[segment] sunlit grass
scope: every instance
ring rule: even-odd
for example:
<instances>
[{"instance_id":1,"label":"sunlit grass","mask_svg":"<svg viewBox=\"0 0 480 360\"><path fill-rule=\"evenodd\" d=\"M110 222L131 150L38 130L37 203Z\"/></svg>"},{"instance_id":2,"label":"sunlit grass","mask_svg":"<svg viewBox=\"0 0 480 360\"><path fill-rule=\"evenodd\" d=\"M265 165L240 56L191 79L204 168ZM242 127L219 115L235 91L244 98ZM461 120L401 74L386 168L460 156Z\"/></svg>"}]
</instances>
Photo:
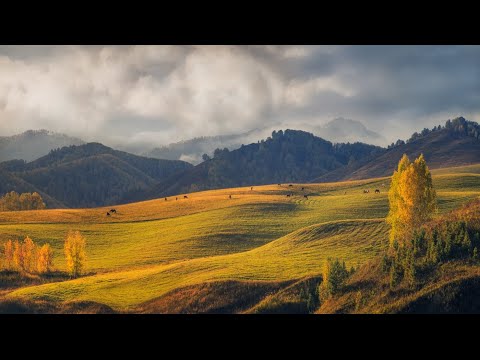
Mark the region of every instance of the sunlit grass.
<instances>
[{"instance_id":1,"label":"sunlit grass","mask_svg":"<svg viewBox=\"0 0 480 360\"><path fill-rule=\"evenodd\" d=\"M172 197L132 204L115 206L117 213L107 218L106 213L110 208L32 211L0 213L0 243L9 238L23 239L27 234L40 244L47 242L53 246L56 265L60 270L64 269L63 252L63 237L69 229L79 230L87 237L88 270L98 274L75 280L21 289L9 295L31 298L47 298L53 300L94 300L122 309L130 309L138 304L180 287L209 281L233 279L240 280L286 280L319 273L325 259L330 256L345 259L350 266L361 263L375 256L385 246L388 229L383 219L387 215L389 178L324 184L288 184L217 190L188 194L188 199ZM480 195L480 166L435 170L433 181L437 190L440 213L444 213ZM363 194L363 189L370 189L370 194ZM373 192L379 188L379 195Z\"/></svg>"}]
</instances>

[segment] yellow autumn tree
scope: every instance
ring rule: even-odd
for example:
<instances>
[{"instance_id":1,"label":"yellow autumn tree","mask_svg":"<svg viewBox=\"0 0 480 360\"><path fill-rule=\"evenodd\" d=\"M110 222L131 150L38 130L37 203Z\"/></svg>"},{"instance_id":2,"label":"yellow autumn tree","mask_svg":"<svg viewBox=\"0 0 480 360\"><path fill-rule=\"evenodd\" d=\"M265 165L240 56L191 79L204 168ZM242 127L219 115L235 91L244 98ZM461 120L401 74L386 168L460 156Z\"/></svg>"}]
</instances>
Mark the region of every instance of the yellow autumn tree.
<instances>
[{"instance_id":1,"label":"yellow autumn tree","mask_svg":"<svg viewBox=\"0 0 480 360\"><path fill-rule=\"evenodd\" d=\"M27 236L24 240L24 242L22 246L23 260L23 270L28 273L32 273L36 271L37 265L37 248L35 244L31 238Z\"/></svg>"},{"instance_id":2,"label":"yellow autumn tree","mask_svg":"<svg viewBox=\"0 0 480 360\"><path fill-rule=\"evenodd\" d=\"M22 245L20 244L18 240L16 240L14 244L13 256L13 260L15 269L19 271L23 271L24 266Z\"/></svg>"},{"instance_id":3,"label":"yellow autumn tree","mask_svg":"<svg viewBox=\"0 0 480 360\"><path fill-rule=\"evenodd\" d=\"M52 249L49 244L45 244L38 250L37 263L37 270L39 274L47 273L51 271L53 267L53 253Z\"/></svg>"},{"instance_id":4,"label":"yellow autumn tree","mask_svg":"<svg viewBox=\"0 0 480 360\"><path fill-rule=\"evenodd\" d=\"M391 225L390 238L390 246L396 243L401 246L408 244L412 237L415 229L430 219L436 210L436 193L433 187L432 177L422 153L414 162L410 162L408 156L404 154L400 161L397 168L392 177L390 189L388 194L390 207L387 222Z\"/></svg>"},{"instance_id":5,"label":"yellow autumn tree","mask_svg":"<svg viewBox=\"0 0 480 360\"><path fill-rule=\"evenodd\" d=\"M69 231L65 239L64 248L67 266L67 270L70 275L75 278L82 274L85 270L86 264L86 240L79 231Z\"/></svg>"},{"instance_id":6,"label":"yellow autumn tree","mask_svg":"<svg viewBox=\"0 0 480 360\"><path fill-rule=\"evenodd\" d=\"M8 240L4 245L4 259L3 268L6 270L13 270L15 265L14 262L14 249L12 240Z\"/></svg>"}]
</instances>

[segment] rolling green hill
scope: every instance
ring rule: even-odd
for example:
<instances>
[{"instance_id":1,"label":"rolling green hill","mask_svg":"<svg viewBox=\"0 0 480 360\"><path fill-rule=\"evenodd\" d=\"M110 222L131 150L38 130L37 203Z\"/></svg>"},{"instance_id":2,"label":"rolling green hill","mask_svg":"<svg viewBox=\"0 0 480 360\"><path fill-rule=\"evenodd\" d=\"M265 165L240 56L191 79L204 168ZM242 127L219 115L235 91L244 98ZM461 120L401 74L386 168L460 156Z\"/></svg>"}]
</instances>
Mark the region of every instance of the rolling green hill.
<instances>
[{"instance_id":1,"label":"rolling green hill","mask_svg":"<svg viewBox=\"0 0 480 360\"><path fill-rule=\"evenodd\" d=\"M79 279L22 287L5 295L9 301L60 303L84 302L107 305L118 311L147 312L183 311L188 312L230 311L243 312L260 312L281 311L283 302L289 300L297 311L305 306L301 299L300 286L286 290L302 279L318 276L327 257L338 257L346 261L349 267L367 263L373 259L385 248L388 228L383 220L388 210L387 190L389 185L388 177L357 181L317 184L272 185L216 190L188 194L188 199L172 197L117 206L117 213L110 217L105 216L106 208L8 212L0 213L0 243L10 238L22 238L29 234L39 245L48 242L53 246L56 266L60 270L64 269L62 249L64 236L69 229L79 230L87 237L88 275ZM434 171L434 184L438 191L440 215L480 195L480 165ZM213 296L205 304L199 300L208 293L225 295L224 302L216 303ZM247 289L253 289L254 298L247 301ZM363 194L363 188L372 190L369 194ZM376 188L380 189L380 195L373 192Z\"/></svg>"}]
</instances>

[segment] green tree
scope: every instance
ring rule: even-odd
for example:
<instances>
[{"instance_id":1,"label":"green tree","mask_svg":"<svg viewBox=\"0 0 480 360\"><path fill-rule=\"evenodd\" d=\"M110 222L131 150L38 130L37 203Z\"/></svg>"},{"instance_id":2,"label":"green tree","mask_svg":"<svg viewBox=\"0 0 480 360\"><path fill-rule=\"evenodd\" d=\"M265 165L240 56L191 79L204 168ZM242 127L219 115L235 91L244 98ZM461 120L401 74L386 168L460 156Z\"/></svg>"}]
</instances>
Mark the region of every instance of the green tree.
<instances>
[{"instance_id":1,"label":"green tree","mask_svg":"<svg viewBox=\"0 0 480 360\"><path fill-rule=\"evenodd\" d=\"M322 287L325 292L327 296L335 295L341 290L345 283L345 282L349 275L345 262L341 263L338 259L333 260L329 258L326 262L324 266Z\"/></svg>"},{"instance_id":2,"label":"green tree","mask_svg":"<svg viewBox=\"0 0 480 360\"><path fill-rule=\"evenodd\" d=\"M390 268L390 288L393 289L399 284L402 278L402 274L398 265L394 260Z\"/></svg>"}]
</instances>

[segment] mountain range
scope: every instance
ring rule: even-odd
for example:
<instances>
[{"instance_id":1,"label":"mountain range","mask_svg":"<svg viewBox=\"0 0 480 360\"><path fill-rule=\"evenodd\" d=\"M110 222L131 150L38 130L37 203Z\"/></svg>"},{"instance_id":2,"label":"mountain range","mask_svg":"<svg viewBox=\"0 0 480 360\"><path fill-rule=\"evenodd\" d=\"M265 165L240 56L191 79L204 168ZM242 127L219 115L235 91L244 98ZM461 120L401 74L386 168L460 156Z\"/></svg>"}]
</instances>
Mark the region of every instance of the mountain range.
<instances>
[{"instance_id":1,"label":"mountain range","mask_svg":"<svg viewBox=\"0 0 480 360\"><path fill-rule=\"evenodd\" d=\"M248 144L267 137L274 131L280 128L286 128L286 124L278 124L273 126L254 129L244 133L237 134L199 137L170 144L166 146L158 147L142 154L142 155L155 158L177 160L177 159L186 161L196 165L203 161L202 154L206 154L211 157L216 148L222 149L227 148L231 150L239 149L242 144ZM387 143L386 139L381 135L369 129L362 122L349 119L341 118L336 118L323 125L300 124L300 128L310 132L315 135L336 143L361 142L378 145Z\"/></svg>"},{"instance_id":2,"label":"mountain range","mask_svg":"<svg viewBox=\"0 0 480 360\"><path fill-rule=\"evenodd\" d=\"M272 137L256 144L252 144L233 151L217 150L213 158L185 171L174 178L163 180L143 196L151 198L186 192L225 187L256 185L283 182L327 182L387 176L391 175L403 153L413 158L423 153L431 169L450 166L480 163L480 126L475 122L467 121L462 116L453 120L448 120L445 125L436 127L431 130L425 129L420 133L415 133L405 142L401 141L395 146L384 148L362 143L346 143L335 144L303 131L286 130L272 133Z\"/></svg>"},{"instance_id":3,"label":"mountain range","mask_svg":"<svg viewBox=\"0 0 480 360\"><path fill-rule=\"evenodd\" d=\"M116 150L98 143L75 145L52 150L46 155L33 161L11 160L0 163L0 194L14 190L18 192L39 192L49 207L88 207L114 204L136 200L142 200L201 190L276 183L305 182L326 182L386 176L391 175L398 161L404 153L414 158L422 152L431 168L480 163L480 125L460 117L432 129L424 129L419 133L415 133L406 142L400 141L387 148L361 143L334 143L304 131L295 130L275 131L266 139L245 145L241 144L238 149L217 148L209 159L195 166L180 160L163 160L139 156Z\"/></svg>"},{"instance_id":4,"label":"mountain range","mask_svg":"<svg viewBox=\"0 0 480 360\"><path fill-rule=\"evenodd\" d=\"M233 150L237 149L243 144L248 144L267 137L275 130L282 128L287 128L286 124L278 124L274 126L253 129L247 132L236 134L197 137L192 139L188 139L166 145L148 149L149 145L137 143L128 145L122 144L113 145L114 148L146 157L161 159L186 161L194 165L202 163L204 153L211 157L216 148ZM46 154L51 150L66 146L87 144L85 140L43 129L41 130L30 130L17 135L0 137L0 162L15 159L21 159L29 162L37 159ZM300 128L335 143L360 141L366 143L378 145L386 144L386 140L379 134L366 128L361 122L342 118L337 118L323 125L302 124Z\"/></svg>"}]
</instances>

